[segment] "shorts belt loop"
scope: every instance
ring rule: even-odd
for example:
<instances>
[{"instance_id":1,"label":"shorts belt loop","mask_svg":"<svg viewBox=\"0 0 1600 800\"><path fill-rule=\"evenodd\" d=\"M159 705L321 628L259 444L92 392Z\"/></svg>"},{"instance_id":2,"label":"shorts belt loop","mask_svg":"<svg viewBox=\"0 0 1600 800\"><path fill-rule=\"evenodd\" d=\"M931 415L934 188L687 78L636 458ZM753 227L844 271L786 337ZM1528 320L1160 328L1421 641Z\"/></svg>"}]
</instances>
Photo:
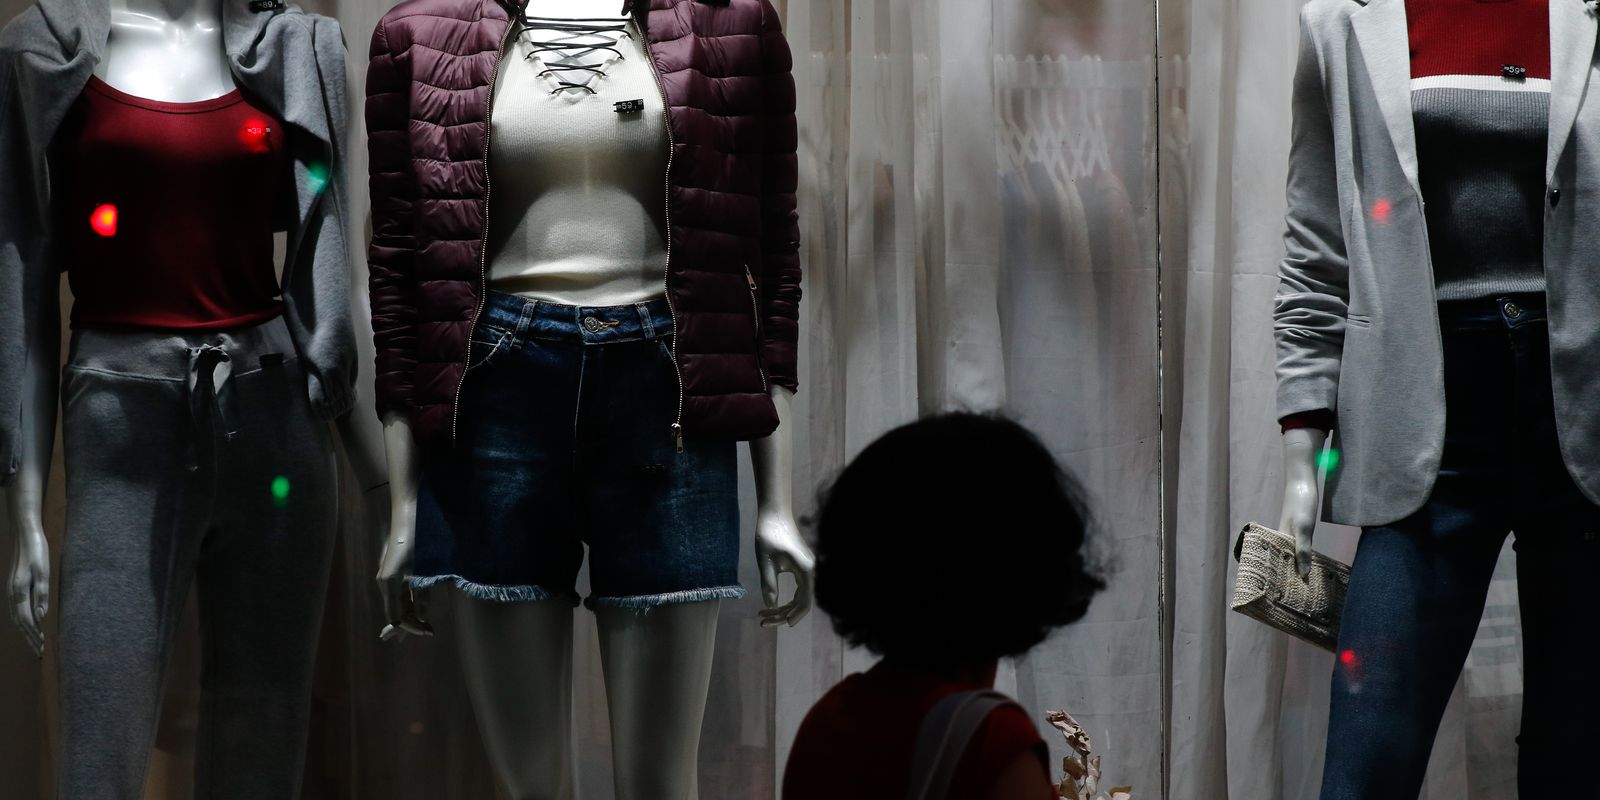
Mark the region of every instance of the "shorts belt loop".
<instances>
[{"instance_id":1,"label":"shorts belt loop","mask_svg":"<svg viewBox=\"0 0 1600 800\"><path fill-rule=\"evenodd\" d=\"M640 319L645 340L649 340L657 338L655 331L653 320L653 316L647 303L645 301L634 304Z\"/></svg>"},{"instance_id":2,"label":"shorts belt loop","mask_svg":"<svg viewBox=\"0 0 1600 800\"><path fill-rule=\"evenodd\" d=\"M514 331L517 341L525 339L527 332L531 329L532 321L540 300L530 298L525 301Z\"/></svg>"}]
</instances>

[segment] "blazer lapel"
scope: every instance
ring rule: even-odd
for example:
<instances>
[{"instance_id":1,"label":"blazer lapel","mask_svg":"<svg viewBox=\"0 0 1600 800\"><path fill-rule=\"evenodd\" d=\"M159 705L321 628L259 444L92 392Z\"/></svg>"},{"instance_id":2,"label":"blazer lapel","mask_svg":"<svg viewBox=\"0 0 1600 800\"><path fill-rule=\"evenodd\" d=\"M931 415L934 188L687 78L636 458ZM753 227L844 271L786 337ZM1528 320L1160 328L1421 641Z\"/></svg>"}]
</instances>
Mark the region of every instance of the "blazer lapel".
<instances>
[{"instance_id":1,"label":"blazer lapel","mask_svg":"<svg viewBox=\"0 0 1600 800\"><path fill-rule=\"evenodd\" d=\"M1370 0L1363 8L1353 12L1350 18L1377 101L1404 173L1413 190L1420 194L1419 172L1410 85L1411 75L1409 34L1404 0Z\"/></svg>"},{"instance_id":2,"label":"blazer lapel","mask_svg":"<svg viewBox=\"0 0 1600 800\"><path fill-rule=\"evenodd\" d=\"M1551 46L1551 91L1547 164L1547 183L1553 183L1557 165L1574 126L1588 83L1595 52L1597 27L1595 12L1591 4L1582 0L1549 0Z\"/></svg>"}]
</instances>

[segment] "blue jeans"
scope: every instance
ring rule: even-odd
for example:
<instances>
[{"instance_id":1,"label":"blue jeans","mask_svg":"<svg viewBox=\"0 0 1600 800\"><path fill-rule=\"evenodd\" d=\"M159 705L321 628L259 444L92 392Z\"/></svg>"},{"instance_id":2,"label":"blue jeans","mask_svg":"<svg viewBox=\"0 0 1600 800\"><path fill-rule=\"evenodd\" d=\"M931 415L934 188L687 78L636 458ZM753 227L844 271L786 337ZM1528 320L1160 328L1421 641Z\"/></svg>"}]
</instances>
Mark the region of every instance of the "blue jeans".
<instances>
[{"instance_id":1,"label":"blue jeans","mask_svg":"<svg viewBox=\"0 0 1600 800\"><path fill-rule=\"evenodd\" d=\"M1447 413L1446 441L1438 481L1425 507L1401 522L1363 530L1341 627L1333 685L1321 800L1414 800L1420 793L1436 730L1479 627L1487 590L1507 533L1515 530L1525 675L1522 726L1518 741L1519 793L1524 799L1596 797L1600 790L1590 772L1600 738L1600 593L1600 509L1579 491L1563 463L1554 422L1546 316L1542 295L1517 295L1490 300L1441 303Z\"/></svg>"},{"instance_id":2,"label":"blue jeans","mask_svg":"<svg viewBox=\"0 0 1600 800\"><path fill-rule=\"evenodd\" d=\"M744 596L738 581L739 533L736 445L732 440L687 438L680 452L671 433L680 402L676 371L669 351L673 322L665 300L615 307L573 307L492 292L473 336L468 372L462 389L455 448L423 465L412 585L451 583L474 598L508 601L562 600L577 603L576 580L588 545L592 605L634 608Z\"/></svg>"}]
</instances>

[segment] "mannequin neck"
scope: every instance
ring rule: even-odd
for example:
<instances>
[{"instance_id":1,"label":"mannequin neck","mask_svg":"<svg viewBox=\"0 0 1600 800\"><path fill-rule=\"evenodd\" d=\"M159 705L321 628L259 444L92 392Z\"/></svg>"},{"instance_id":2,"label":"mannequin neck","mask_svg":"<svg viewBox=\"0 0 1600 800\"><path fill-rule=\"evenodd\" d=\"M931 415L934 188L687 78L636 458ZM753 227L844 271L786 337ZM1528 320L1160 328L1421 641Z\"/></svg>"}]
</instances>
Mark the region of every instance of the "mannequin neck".
<instances>
[{"instance_id":1,"label":"mannequin neck","mask_svg":"<svg viewBox=\"0 0 1600 800\"><path fill-rule=\"evenodd\" d=\"M222 0L109 0L113 17L124 14L148 19L156 23L184 22L189 23L220 22Z\"/></svg>"}]
</instances>

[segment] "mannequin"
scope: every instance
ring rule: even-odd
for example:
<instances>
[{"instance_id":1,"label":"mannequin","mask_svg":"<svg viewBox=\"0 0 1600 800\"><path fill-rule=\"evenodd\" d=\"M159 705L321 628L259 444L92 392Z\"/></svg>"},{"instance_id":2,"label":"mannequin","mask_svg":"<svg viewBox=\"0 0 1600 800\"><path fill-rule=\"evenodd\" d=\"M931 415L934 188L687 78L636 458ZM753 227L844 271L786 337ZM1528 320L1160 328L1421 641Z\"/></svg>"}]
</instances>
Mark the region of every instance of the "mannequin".
<instances>
[{"instance_id":1,"label":"mannequin","mask_svg":"<svg viewBox=\"0 0 1600 800\"><path fill-rule=\"evenodd\" d=\"M222 43L220 3L213 0L110 0L112 20L105 58L95 66L94 75L135 95L166 102L195 102L219 97L234 89L234 80L226 65ZM44 655L43 619L49 608L50 556L43 521L43 509L56 428L59 343L49 336L42 347L34 348L25 379L27 410L23 418L27 447L16 484L7 490L7 508L16 538L11 583L12 617L37 655Z\"/></svg>"},{"instance_id":2,"label":"mannequin","mask_svg":"<svg viewBox=\"0 0 1600 800\"><path fill-rule=\"evenodd\" d=\"M1514 535L1525 679L1518 745L1518 793L1525 798L1592 794L1592 781L1583 769L1600 700L1590 673L1600 645L1590 633L1600 609L1587 590L1600 575L1600 433L1594 429L1591 388L1600 360L1600 284L1593 268L1597 246L1581 202L1600 181L1591 145L1600 135L1600 112L1588 98L1596 63L1596 17L1582 0L1371 0L1360 2L1307 3L1302 12L1288 188L1288 226L1274 317L1285 476L1281 529L1296 539L1298 571L1305 576L1318 517L1362 529L1340 625L1322 780L1322 800L1413 800L1423 787L1435 733L1472 647L1503 544Z\"/></svg>"},{"instance_id":3,"label":"mannequin","mask_svg":"<svg viewBox=\"0 0 1600 800\"><path fill-rule=\"evenodd\" d=\"M152 321L194 311L196 318L109 326L84 296L107 294L82 254L98 246L136 260L167 251L145 245L154 237L183 237L182 228L150 228L133 198L113 213L97 240L75 229L79 170L64 160L49 182L56 245L76 292L72 357L61 382L54 263L28 316L17 475L5 488L7 521L18 534L11 575L12 616L37 654L42 654L52 575L42 510L59 408L66 405L68 499L61 671L64 743L59 763L61 797L128 795L142 785L175 615L194 583L200 596L205 655L197 783L200 796L285 798L298 795L310 693L309 675L335 527L336 474L327 422L336 420L360 482L367 487L382 481L377 428L351 419L355 346L347 302L338 151L328 137L301 134L343 126L322 101L263 110L258 99L277 58L305 58L286 72L341 76L320 91L342 93L342 46L335 22L322 17L275 25L283 6L251 11L216 0L110 0L110 8L51 5L18 18L23 37L42 15L76 36L62 45L79 53L54 75L62 101L75 103L59 127L57 159L96 157L107 109L148 119L247 119L239 134L171 123L199 143L179 155L163 149L160 158L211 164L284 188L290 182L262 173L260 157L296 171L292 192L228 183L241 202L269 206L289 238L281 288L271 273L269 232L256 205L240 205L234 218L249 218L250 263L230 263L221 277L249 272L264 297L215 296L263 306L249 315L199 314L216 297L185 298L170 288L183 272L149 279L138 299L116 288L111 311L154 299L168 304L144 310ZM201 232L192 287L198 295L215 290L207 256L228 247ZM271 53L243 72L234 60L263 40ZM213 200L185 203L164 187L153 190L165 208L200 208ZM122 176L89 175L100 193L126 192ZM153 147L152 143L114 127L110 147ZM216 182L185 172L172 184L214 193ZM214 492L233 497L206 510L198 502ZM187 401L191 421L174 424L174 411ZM103 397L122 407L124 418L104 411ZM22 281L34 281L34 263L24 262ZM184 350L189 352L188 387L181 374ZM297 216L279 219L277 209L297 207ZM27 106L48 120L51 109Z\"/></svg>"},{"instance_id":4,"label":"mannequin","mask_svg":"<svg viewBox=\"0 0 1600 800\"><path fill-rule=\"evenodd\" d=\"M456 396L450 444L429 450L415 410L383 412L391 488L391 527L379 574L390 622L385 639L431 634L425 585L450 580L466 594L456 605L457 641L481 731L502 784L515 799L573 797L571 732L573 609L552 596L565 594L565 585L471 577L435 562L418 577L411 574L419 554L419 505L428 518L429 471L471 473L470 485L495 484L499 493L533 492L538 479L478 473L525 449L517 419L494 420L501 448L485 461L459 455L486 446L472 429L485 408L474 396L545 345L499 329L541 313L656 303L681 279L670 265L703 261L666 244L670 224L660 218L661 172L705 174L709 146L683 147L681 121L662 129L666 90L647 47L643 8L619 19L615 0L535 1L510 8L490 2L411 15L406 3L390 12L375 33L367 95L374 196L373 283L381 372L415 370L419 349L439 340L388 320L418 317L423 307L388 310L432 286L383 297L378 289L425 272L413 264L425 258L402 214L417 207L388 176L416 166L383 149L392 135L413 138L409 153L432 151L394 111L403 71L423 68L400 60L406 41L451 51L468 43L431 41L431 20L441 15L515 15L595 23L612 37L625 29L629 40L561 56L552 51L528 52L536 43L561 39L560 24L509 25L496 60L498 82L489 85L493 138L483 144L484 166L493 180L493 204L485 202L483 277L492 297L477 310L466 374ZM721 599L743 593L723 580L636 591L601 590L596 567L594 601L610 716L617 794L623 800L691 800L697 796L697 754ZM750 440L757 485L756 555L761 573L764 626L793 625L810 610L812 558L794 522L790 432L792 384L763 372L759 386L776 418L776 431L742 435ZM625 459L649 458L647 469L673 473L702 462L701 448L731 448L733 435L708 433L718 421L681 417L684 394L694 397L693 378L680 368L679 340L661 351L674 362L681 422L626 433ZM454 538L539 537L565 533L565 498L556 495L514 505L557 521L516 531L457 530ZM732 265L739 295L748 289L760 335L766 300L784 291L781 278L753 259ZM752 0L701 8L695 13L726 14L731 22L703 24L731 34L771 8ZM699 536L673 520L666 531L625 527L624 542ZM655 319L680 334L694 329L681 297ZM496 404L492 413L513 418L549 404L532 400ZM562 381L521 378L525 393L537 394ZM780 573L795 575L794 597L780 605ZM659 409L653 387L637 410L652 419ZM590 542L590 564L604 556L608 546ZM557 62L593 66L563 72L545 68ZM679 209L669 184L669 213L677 224ZM405 354L394 368L384 357L388 349ZM666 158L673 142L680 146L676 168ZM483 190L474 179L450 194ZM458 499L430 501L440 508L465 505ZM749 346L746 339L730 339L724 349ZM731 290L718 310L732 313ZM463 130L467 119L444 111ZM788 261L788 246L769 263ZM734 75L752 65L732 63ZM394 404L417 406L415 396Z\"/></svg>"}]
</instances>

